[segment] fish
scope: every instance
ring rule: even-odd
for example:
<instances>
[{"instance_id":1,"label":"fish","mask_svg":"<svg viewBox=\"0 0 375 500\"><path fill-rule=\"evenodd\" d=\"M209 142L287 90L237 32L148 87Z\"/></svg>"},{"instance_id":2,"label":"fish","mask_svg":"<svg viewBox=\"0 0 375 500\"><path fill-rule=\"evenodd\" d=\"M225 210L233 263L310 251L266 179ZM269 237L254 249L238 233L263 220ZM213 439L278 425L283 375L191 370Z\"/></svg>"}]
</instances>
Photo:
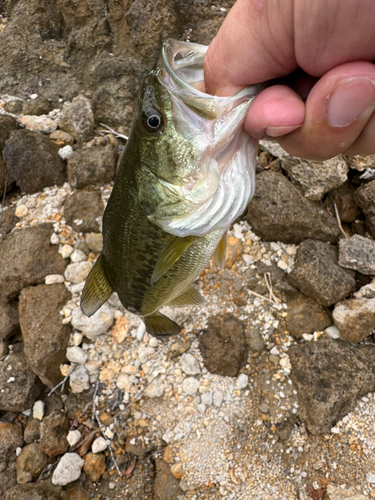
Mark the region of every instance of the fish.
<instances>
[{"instance_id":1,"label":"fish","mask_svg":"<svg viewBox=\"0 0 375 500\"><path fill-rule=\"evenodd\" d=\"M87 278L81 297L81 310L90 318L116 291L123 306L129 311L143 317L148 334L158 337L174 335L181 331L180 326L158 310L165 305L176 307L204 304L204 299L193 284L213 255L222 268L225 257L227 230L233 221L244 212L255 188L255 165L257 142L243 131L243 123L251 102L260 91L259 86L250 86L231 97L218 97L203 92L203 62L207 47L199 44L168 39L163 45L160 58L154 69L144 78L133 124L116 176L113 188L103 216L103 249Z\"/></svg>"}]
</instances>

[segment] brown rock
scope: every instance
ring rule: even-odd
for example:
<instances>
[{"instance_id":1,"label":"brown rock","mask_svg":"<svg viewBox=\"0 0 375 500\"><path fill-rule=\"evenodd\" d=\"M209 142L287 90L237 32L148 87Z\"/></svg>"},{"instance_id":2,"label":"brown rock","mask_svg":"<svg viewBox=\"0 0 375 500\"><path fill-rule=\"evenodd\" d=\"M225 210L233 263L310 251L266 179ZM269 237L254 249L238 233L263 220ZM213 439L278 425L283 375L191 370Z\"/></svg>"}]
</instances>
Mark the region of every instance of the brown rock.
<instances>
[{"instance_id":1,"label":"brown rock","mask_svg":"<svg viewBox=\"0 0 375 500\"><path fill-rule=\"evenodd\" d=\"M72 187L80 189L86 186L94 184L102 184L110 181L114 178L117 153L117 149L110 144L104 147L98 146L84 147L73 152L73 154L69 157L67 169L68 171L68 180Z\"/></svg>"},{"instance_id":2,"label":"brown rock","mask_svg":"<svg viewBox=\"0 0 375 500\"><path fill-rule=\"evenodd\" d=\"M241 368L246 364L248 353L248 348L244 331L244 326L242 322L230 314L220 315L209 318L207 328L202 334L199 339L199 348L203 358L203 362L206 368L212 373L229 376L236 376Z\"/></svg>"},{"instance_id":3,"label":"brown rock","mask_svg":"<svg viewBox=\"0 0 375 500\"><path fill-rule=\"evenodd\" d=\"M101 197L100 191L79 191L71 195L69 195L66 200L64 207L64 215L68 224L76 231L85 232L99 231L100 228L97 219L103 215L104 207ZM78 224L74 221L81 220L83 223Z\"/></svg>"},{"instance_id":4,"label":"brown rock","mask_svg":"<svg viewBox=\"0 0 375 500\"><path fill-rule=\"evenodd\" d=\"M4 500L5 498L6 492L16 485L16 479L15 462L11 463L6 469L1 472L0 473L0 500Z\"/></svg>"},{"instance_id":5,"label":"brown rock","mask_svg":"<svg viewBox=\"0 0 375 500\"><path fill-rule=\"evenodd\" d=\"M359 216L361 212L359 208L358 203L355 196L355 188L352 184L347 181L339 187L330 191L324 201L324 206L329 208L332 214L335 214L334 204L336 204L340 218L341 222L352 222Z\"/></svg>"},{"instance_id":6,"label":"brown rock","mask_svg":"<svg viewBox=\"0 0 375 500\"><path fill-rule=\"evenodd\" d=\"M17 220L18 220L15 215L15 207L8 207L8 209L3 212L3 215L0 228L0 234L3 235L8 234L15 226ZM1 181L1 172L0 174L0 186L1 186L3 186L5 181ZM0 188L0 195L2 195L1 188L1 187ZM1 169L1 159L0 161L0 171Z\"/></svg>"},{"instance_id":7,"label":"brown rock","mask_svg":"<svg viewBox=\"0 0 375 500\"><path fill-rule=\"evenodd\" d=\"M68 484L65 488L65 490L68 496L69 500L89 500L89 496L90 496L88 492L84 490L81 484L77 482L76 482Z\"/></svg>"},{"instance_id":8,"label":"brown rock","mask_svg":"<svg viewBox=\"0 0 375 500\"><path fill-rule=\"evenodd\" d=\"M155 462L156 467L155 490L155 500L176 500L178 497L178 495L183 495L183 492L179 486L179 480L175 478L171 472L169 465L165 461L161 459L156 459Z\"/></svg>"},{"instance_id":9,"label":"brown rock","mask_svg":"<svg viewBox=\"0 0 375 500\"><path fill-rule=\"evenodd\" d=\"M30 367L50 389L61 381L62 377L59 366L66 362L66 349L68 345L71 326L62 324L59 312L71 297L70 293L62 283L53 285L40 285L23 289L20 295L19 302L20 325L24 341L24 352Z\"/></svg>"},{"instance_id":10,"label":"brown rock","mask_svg":"<svg viewBox=\"0 0 375 500\"><path fill-rule=\"evenodd\" d=\"M15 459L16 455L16 449L22 446L23 440L22 431L20 427L14 424L2 422L0 425L0 462L6 461L9 459Z\"/></svg>"},{"instance_id":11,"label":"brown rock","mask_svg":"<svg viewBox=\"0 0 375 500\"><path fill-rule=\"evenodd\" d=\"M0 340L5 340L19 332L19 323L18 304L16 301L12 301L8 302L0 299Z\"/></svg>"},{"instance_id":12,"label":"brown rock","mask_svg":"<svg viewBox=\"0 0 375 500\"><path fill-rule=\"evenodd\" d=\"M56 130L49 135L49 138L55 142L60 148L65 146L66 145L73 145L74 141L74 138L68 133L61 130Z\"/></svg>"},{"instance_id":13,"label":"brown rock","mask_svg":"<svg viewBox=\"0 0 375 500\"><path fill-rule=\"evenodd\" d=\"M22 484L36 480L39 476L46 466L48 462L48 458L46 454L42 451L37 443L33 443L25 446L20 454L16 459L17 483Z\"/></svg>"},{"instance_id":14,"label":"brown rock","mask_svg":"<svg viewBox=\"0 0 375 500\"><path fill-rule=\"evenodd\" d=\"M26 444L29 444L39 440L40 438L40 433L41 421L37 419L32 419L27 425L24 431L24 440Z\"/></svg>"},{"instance_id":15,"label":"brown rock","mask_svg":"<svg viewBox=\"0 0 375 500\"><path fill-rule=\"evenodd\" d=\"M332 315L334 321L340 332L340 339L349 342L359 342L371 335L375 328L375 298L370 299L362 298L354 298L337 303L334 308Z\"/></svg>"},{"instance_id":16,"label":"brown rock","mask_svg":"<svg viewBox=\"0 0 375 500\"><path fill-rule=\"evenodd\" d=\"M59 123L59 128L73 136L76 141L80 143L89 141L93 136L94 117L90 100L82 95L78 95L70 102L65 102L62 111Z\"/></svg>"},{"instance_id":17,"label":"brown rock","mask_svg":"<svg viewBox=\"0 0 375 500\"><path fill-rule=\"evenodd\" d=\"M296 339L301 339L303 333L312 333L316 331L321 331L332 324L332 316L328 308L322 306L310 298L303 295L299 295L288 303L288 309L286 319L286 325L287 329Z\"/></svg>"},{"instance_id":18,"label":"brown rock","mask_svg":"<svg viewBox=\"0 0 375 500\"><path fill-rule=\"evenodd\" d=\"M29 483L17 485L7 491L4 500L62 500L62 488L59 486L54 486L50 480L47 480L36 483Z\"/></svg>"},{"instance_id":19,"label":"brown rock","mask_svg":"<svg viewBox=\"0 0 375 500\"><path fill-rule=\"evenodd\" d=\"M173 476L177 479L181 479L183 476L183 467L181 462L179 462L172 465L171 466L171 472Z\"/></svg>"},{"instance_id":20,"label":"brown rock","mask_svg":"<svg viewBox=\"0 0 375 500\"><path fill-rule=\"evenodd\" d=\"M94 482L98 481L105 471L106 470L105 457L104 453L97 453L97 454L90 452L85 457L85 462L83 468L83 470L89 479Z\"/></svg>"},{"instance_id":21,"label":"brown rock","mask_svg":"<svg viewBox=\"0 0 375 500\"><path fill-rule=\"evenodd\" d=\"M356 191L356 199L359 205L362 209L366 217L366 221L370 230L371 234L375 237L375 180L373 180L359 187Z\"/></svg>"},{"instance_id":22,"label":"brown rock","mask_svg":"<svg viewBox=\"0 0 375 500\"><path fill-rule=\"evenodd\" d=\"M40 447L48 456L52 457L60 455L64 453L68 450L69 445L66 437L69 430L69 420L66 414L56 412L52 412L49 416L45 417L41 424L41 434Z\"/></svg>"},{"instance_id":23,"label":"brown rock","mask_svg":"<svg viewBox=\"0 0 375 500\"><path fill-rule=\"evenodd\" d=\"M37 97L39 98L29 100L24 103L22 107L22 111L23 115L38 115L36 116L47 114L53 109L51 103L48 99L41 97Z\"/></svg>"},{"instance_id":24,"label":"brown rock","mask_svg":"<svg viewBox=\"0 0 375 500\"><path fill-rule=\"evenodd\" d=\"M17 123L15 119L13 117L5 115L1 115L0 118L0 151L2 151L5 145L6 140L8 139L12 131L16 130Z\"/></svg>"},{"instance_id":25,"label":"brown rock","mask_svg":"<svg viewBox=\"0 0 375 500\"><path fill-rule=\"evenodd\" d=\"M243 248L243 244L241 240L238 239L233 236L229 236L227 240L227 248L225 261L224 266L226 268L231 268L234 262L242 253Z\"/></svg>"}]
</instances>

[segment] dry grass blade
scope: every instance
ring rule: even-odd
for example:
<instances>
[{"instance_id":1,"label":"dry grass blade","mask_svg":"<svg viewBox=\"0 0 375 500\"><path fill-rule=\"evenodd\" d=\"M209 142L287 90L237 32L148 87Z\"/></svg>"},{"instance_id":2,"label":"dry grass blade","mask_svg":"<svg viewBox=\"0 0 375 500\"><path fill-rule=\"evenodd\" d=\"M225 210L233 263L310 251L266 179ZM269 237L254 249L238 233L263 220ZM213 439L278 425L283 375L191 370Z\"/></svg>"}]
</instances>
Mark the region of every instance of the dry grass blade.
<instances>
[{"instance_id":1,"label":"dry grass blade","mask_svg":"<svg viewBox=\"0 0 375 500\"><path fill-rule=\"evenodd\" d=\"M347 235L342 227L340 218L338 210L336 203L333 204L334 208L336 217L340 231L341 231L345 238L348 238L348 235Z\"/></svg>"}]
</instances>

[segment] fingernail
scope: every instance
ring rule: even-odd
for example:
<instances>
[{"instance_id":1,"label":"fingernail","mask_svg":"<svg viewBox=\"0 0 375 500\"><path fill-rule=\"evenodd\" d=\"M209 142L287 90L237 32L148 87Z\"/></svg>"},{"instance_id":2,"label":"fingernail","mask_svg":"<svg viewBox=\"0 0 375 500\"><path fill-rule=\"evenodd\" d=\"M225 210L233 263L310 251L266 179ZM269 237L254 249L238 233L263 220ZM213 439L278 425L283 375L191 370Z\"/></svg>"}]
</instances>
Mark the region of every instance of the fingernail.
<instances>
[{"instance_id":1,"label":"fingernail","mask_svg":"<svg viewBox=\"0 0 375 500\"><path fill-rule=\"evenodd\" d=\"M341 127L348 126L362 115L368 109L372 112L375 105L375 82L365 77L359 77L346 80L338 84L330 97L327 110L329 123L335 127Z\"/></svg>"},{"instance_id":2,"label":"fingernail","mask_svg":"<svg viewBox=\"0 0 375 500\"><path fill-rule=\"evenodd\" d=\"M293 126L284 126L276 127L270 126L265 129L265 133L268 137L277 138L288 134L296 130L302 126L302 123L301 125Z\"/></svg>"}]
</instances>

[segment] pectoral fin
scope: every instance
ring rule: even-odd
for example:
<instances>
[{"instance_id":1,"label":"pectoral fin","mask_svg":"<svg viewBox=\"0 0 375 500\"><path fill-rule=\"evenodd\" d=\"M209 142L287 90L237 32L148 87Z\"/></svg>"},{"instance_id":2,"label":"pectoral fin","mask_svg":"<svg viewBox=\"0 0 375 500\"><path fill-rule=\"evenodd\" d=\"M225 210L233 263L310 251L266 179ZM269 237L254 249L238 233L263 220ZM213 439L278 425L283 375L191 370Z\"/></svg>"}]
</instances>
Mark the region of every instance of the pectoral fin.
<instances>
[{"instance_id":1,"label":"pectoral fin","mask_svg":"<svg viewBox=\"0 0 375 500\"><path fill-rule=\"evenodd\" d=\"M181 294L170 301L167 305L174 307L183 307L191 305L201 305L205 303L204 299L198 290L196 290L192 285Z\"/></svg>"},{"instance_id":2,"label":"pectoral fin","mask_svg":"<svg viewBox=\"0 0 375 500\"><path fill-rule=\"evenodd\" d=\"M226 256L227 244L227 232L225 232L218 245L213 255L216 263L220 269L224 269L224 264Z\"/></svg>"},{"instance_id":3,"label":"pectoral fin","mask_svg":"<svg viewBox=\"0 0 375 500\"><path fill-rule=\"evenodd\" d=\"M183 238L176 237L162 254L158 260L155 266L150 282L152 284L154 283L170 269L173 265L193 243L196 240L197 236L188 236Z\"/></svg>"},{"instance_id":4,"label":"pectoral fin","mask_svg":"<svg viewBox=\"0 0 375 500\"><path fill-rule=\"evenodd\" d=\"M84 314L90 317L108 300L114 291L105 274L103 266L103 256L100 255L91 271L90 271L83 290L81 300L81 308Z\"/></svg>"},{"instance_id":5,"label":"pectoral fin","mask_svg":"<svg viewBox=\"0 0 375 500\"><path fill-rule=\"evenodd\" d=\"M149 334L159 338L166 337L179 334L181 330L178 324L159 312L157 312L143 318L146 326L146 330Z\"/></svg>"}]
</instances>

